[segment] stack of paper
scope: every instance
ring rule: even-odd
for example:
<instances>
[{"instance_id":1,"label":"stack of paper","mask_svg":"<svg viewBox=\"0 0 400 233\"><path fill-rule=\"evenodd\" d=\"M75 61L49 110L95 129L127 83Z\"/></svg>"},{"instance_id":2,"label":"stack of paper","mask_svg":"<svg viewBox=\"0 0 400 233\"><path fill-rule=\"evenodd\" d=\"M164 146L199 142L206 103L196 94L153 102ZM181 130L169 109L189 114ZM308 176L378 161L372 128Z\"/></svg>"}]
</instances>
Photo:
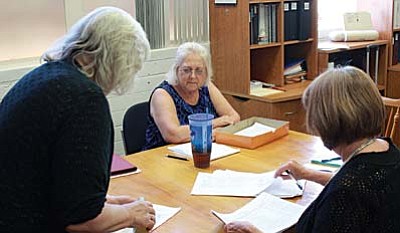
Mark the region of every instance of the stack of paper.
<instances>
[{"instance_id":1,"label":"stack of paper","mask_svg":"<svg viewBox=\"0 0 400 233\"><path fill-rule=\"evenodd\" d=\"M180 207L177 208L165 206L161 205L153 204L153 208L155 209L155 213L156 221L154 227L151 229L153 230L160 226L160 225L164 223L178 213L181 209ZM126 228L119 230L112 233L135 233L135 228Z\"/></svg>"},{"instance_id":2,"label":"stack of paper","mask_svg":"<svg viewBox=\"0 0 400 233\"><path fill-rule=\"evenodd\" d=\"M240 152L240 149L236 148L234 148L221 144L216 143L212 143L211 158L211 160L215 160L224 157ZM182 156L188 158L192 158L192 152L191 143L189 142L190 143L186 143L173 146L169 146L168 149L169 150Z\"/></svg>"},{"instance_id":3,"label":"stack of paper","mask_svg":"<svg viewBox=\"0 0 400 233\"><path fill-rule=\"evenodd\" d=\"M247 221L249 222L265 233L273 233L280 232L296 224L301 215L304 211L306 207L301 206L297 204L286 201L266 193L261 193L259 196L241 208L229 214L223 214L213 211L211 212L226 224L235 221Z\"/></svg>"},{"instance_id":4,"label":"stack of paper","mask_svg":"<svg viewBox=\"0 0 400 233\"><path fill-rule=\"evenodd\" d=\"M273 177L274 171L265 173L250 173L227 170L217 170L212 173L205 173L199 172L195 181L191 194L194 195L204 195L227 196L239 196L254 197L264 191L269 193L278 197L287 198L303 195L303 190L300 190L295 180L282 180L282 178L278 178L276 179ZM302 182L304 188L304 181L303 183Z\"/></svg>"}]
</instances>

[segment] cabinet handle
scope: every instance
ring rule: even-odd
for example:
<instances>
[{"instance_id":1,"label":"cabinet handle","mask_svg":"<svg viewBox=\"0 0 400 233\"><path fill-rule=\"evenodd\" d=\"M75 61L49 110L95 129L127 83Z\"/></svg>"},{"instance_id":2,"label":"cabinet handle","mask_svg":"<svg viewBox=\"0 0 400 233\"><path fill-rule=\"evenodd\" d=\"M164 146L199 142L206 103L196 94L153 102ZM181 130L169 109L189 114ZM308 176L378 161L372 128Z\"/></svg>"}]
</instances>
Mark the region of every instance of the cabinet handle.
<instances>
[{"instance_id":1,"label":"cabinet handle","mask_svg":"<svg viewBox=\"0 0 400 233\"><path fill-rule=\"evenodd\" d=\"M285 112L284 115L286 116L293 115L297 112L293 111L289 111L291 112Z\"/></svg>"}]
</instances>

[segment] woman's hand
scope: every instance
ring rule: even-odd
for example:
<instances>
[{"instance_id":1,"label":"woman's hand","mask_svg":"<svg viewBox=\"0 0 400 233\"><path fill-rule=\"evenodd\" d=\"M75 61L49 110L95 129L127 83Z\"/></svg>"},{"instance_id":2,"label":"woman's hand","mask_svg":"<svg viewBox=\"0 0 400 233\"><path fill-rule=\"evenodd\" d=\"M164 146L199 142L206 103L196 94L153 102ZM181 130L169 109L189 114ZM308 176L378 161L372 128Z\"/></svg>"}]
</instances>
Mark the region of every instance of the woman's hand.
<instances>
[{"instance_id":1,"label":"woman's hand","mask_svg":"<svg viewBox=\"0 0 400 233\"><path fill-rule=\"evenodd\" d=\"M302 179L306 179L308 178L308 174L310 171L310 169L305 168L305 167L296 161L295 160L291 160L289 161L278 168L275 173L274 177L283 176L283 173L287 171L287 170L290 171L290 172L296 180Z\"/></svg>"},{"instance_id":2,"label":"woman's hand","mask_svg":"<svg viewBox=\"0 0 400 233\"><path fill-rule=\"evenodd\" d=\"M146 228L146 230L149 230L153 228L155 223L155 211L151 203L150 202L139 199L129 204L125 204L128 208L132 221L131 226L133 226L139 228Z\"/></svg>"},{"instance_id":3,"label":"woman's hand","mask_svg":"<svg viewBox=\"0 0 400 233\"><path fill-rule=\"evenodd\" d=\"M263 232L250 223L246 221L235 221L225 225L224 229L225 233L261 233Z\"/></svg>"},{"instance_id":4,"label":"woman's hand","mask_svg":"<svg viewBox=\"0 0 400 233\"><path fill-rule=\"evenodd\" d=\"M279 167L276 171L274 177L283 176L283 173L287 171L288 169L293 176L296 180L304 179L318 183L322 185L326 185L333 175L334 174L330 172L326 172L310 169L309 169L297 162L293 160L290 160L285 164Z\"/></svg>"}]
</instances>

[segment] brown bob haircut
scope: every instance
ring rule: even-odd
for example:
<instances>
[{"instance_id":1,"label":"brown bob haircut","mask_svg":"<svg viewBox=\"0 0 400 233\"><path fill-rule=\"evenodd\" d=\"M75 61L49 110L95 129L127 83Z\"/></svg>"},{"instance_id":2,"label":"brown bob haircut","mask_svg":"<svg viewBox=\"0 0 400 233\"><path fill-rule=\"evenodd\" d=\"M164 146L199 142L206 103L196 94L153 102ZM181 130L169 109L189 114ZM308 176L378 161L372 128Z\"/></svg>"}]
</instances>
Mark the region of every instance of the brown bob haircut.
<instances>
[{"instance_id":1,"label":"brown bob haircut","mask_svg":"<svg viewBox=\"0 0 400 233\"><path fill-rule=\"evenodd\" d=\"M382 101L381 96L376 86L370 77L363 71L355 67L348 66L337 68L326 71L313 81L304 92L302 100L306 111L306 123L308 131L315 135L320 136L326 147L332 149L340 145L347 145L361 139L375 137L380 134L385 118L385 108Z\"/></svg>"}]
</instances>

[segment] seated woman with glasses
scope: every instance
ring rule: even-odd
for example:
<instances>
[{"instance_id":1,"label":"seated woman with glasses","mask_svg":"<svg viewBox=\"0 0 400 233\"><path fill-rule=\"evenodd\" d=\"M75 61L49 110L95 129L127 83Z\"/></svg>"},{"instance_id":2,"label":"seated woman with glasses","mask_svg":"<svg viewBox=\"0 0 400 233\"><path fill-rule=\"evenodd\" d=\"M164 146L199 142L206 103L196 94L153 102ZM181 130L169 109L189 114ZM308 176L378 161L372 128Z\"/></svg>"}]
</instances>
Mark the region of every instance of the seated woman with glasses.
<instances>
[{"instance_id":1,"label":"seated woman with glasses","mask_svg":"<svg viewBox=\"0 0 400 233\"><path fill-rule=\"evenodd\" d=\"M150 98L150 105L149 124L146 133L146 143L143 148L144 150L156 147L162 146L168 143L177 143L188 142L190 139L190 131L188 123L188 115L195 113L209 113L214 115L213 128L229 125L239 121L240 117L224 97L215 85L211 81L212 72L210 56L206 48L199 44L192 42L182 44L178 49L176 59L167 76L167 80L163 81L153 92Z\"/></svg>"}]
</instances>

